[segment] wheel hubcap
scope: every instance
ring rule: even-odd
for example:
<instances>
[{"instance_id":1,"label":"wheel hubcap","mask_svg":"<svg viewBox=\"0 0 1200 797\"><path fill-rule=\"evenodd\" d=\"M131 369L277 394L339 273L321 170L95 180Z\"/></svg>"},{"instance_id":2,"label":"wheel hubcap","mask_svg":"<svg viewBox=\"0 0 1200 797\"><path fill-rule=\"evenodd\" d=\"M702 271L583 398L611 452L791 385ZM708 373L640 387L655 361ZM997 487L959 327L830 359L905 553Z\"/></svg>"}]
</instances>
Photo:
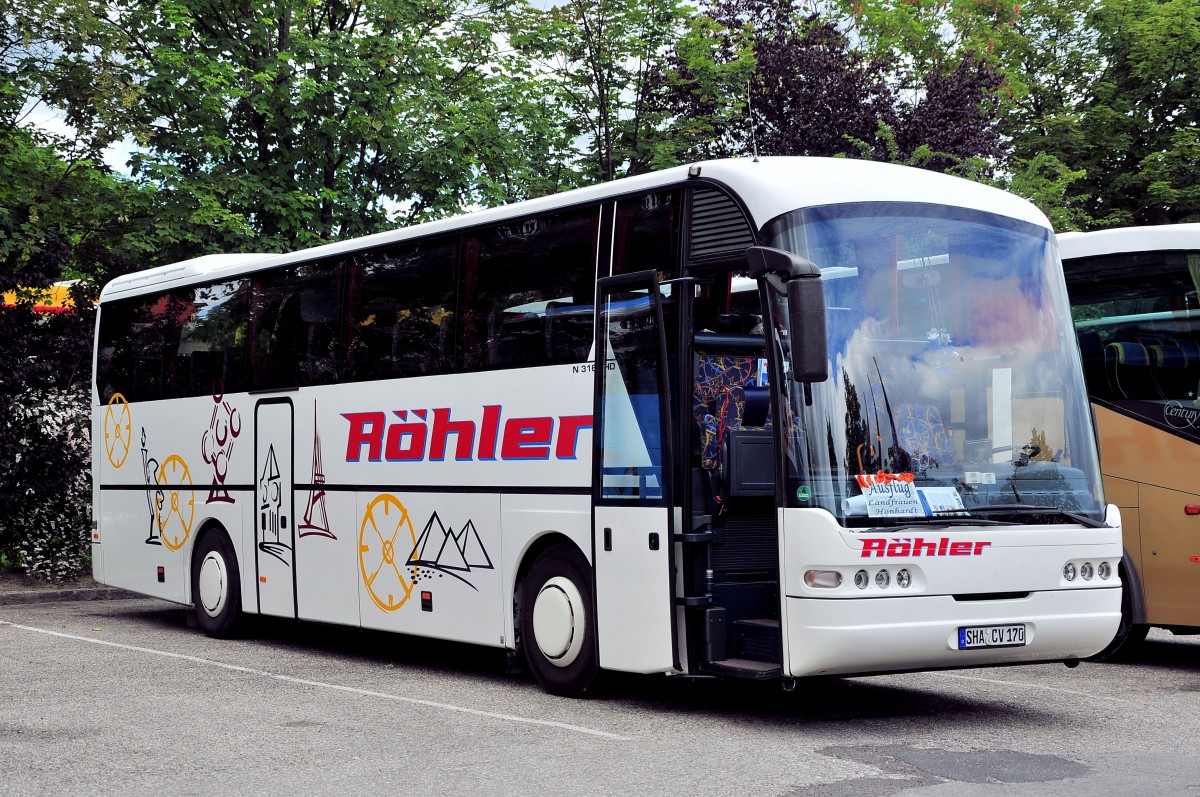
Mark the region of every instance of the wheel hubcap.
<instances>
[{"instance_id":1,"label":"wheel hubcap","mask_svg":"<svg viewBox=\"0 0 1200 797\"><path fill-rule=\"evenodd\" d=\"M582 648L586 627L586 616L583 598L574 583L565 577L557 576L545 581L535 601L533 611L533 635L538 648L548 661L559 667L567 667L576 660Z\"/></svg>"},{"instance_id":2,"label":"wheel hubcap","mask_svg":"<svg viewBox=\"0 0 1200 797\"><path fill-rule=\"evenodd\" d=\"M228 584L225 564L222 557L214 551L207 553L202 562L198 581L199 587L199 603L207 614L214 617L220 614L226 603L228 591Z\"/></svg>"}]
</instances>

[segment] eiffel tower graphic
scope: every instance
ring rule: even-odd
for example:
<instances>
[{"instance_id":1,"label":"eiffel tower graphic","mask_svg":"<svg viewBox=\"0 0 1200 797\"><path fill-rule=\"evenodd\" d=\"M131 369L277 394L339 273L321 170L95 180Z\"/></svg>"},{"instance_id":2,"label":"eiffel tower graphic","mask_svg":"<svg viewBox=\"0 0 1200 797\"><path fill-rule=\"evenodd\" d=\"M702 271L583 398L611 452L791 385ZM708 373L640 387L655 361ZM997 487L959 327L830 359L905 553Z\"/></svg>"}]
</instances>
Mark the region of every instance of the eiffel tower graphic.
<instances>
[{"instance_id":1,"label":"eiffel tower graphic","mask_svg":"<svg viewBox=\"0 0 1200 797\"><path fill-rule=\"evenodd\" d=\"M326 482L326 477L323 471L321 444L317 422L316 402L314 400L314 427L311 489L300 527L300 537L321 536L333 539L337 539L330 529L326 503L326 492L323 487Z\"/></svg>"}]
</instances>

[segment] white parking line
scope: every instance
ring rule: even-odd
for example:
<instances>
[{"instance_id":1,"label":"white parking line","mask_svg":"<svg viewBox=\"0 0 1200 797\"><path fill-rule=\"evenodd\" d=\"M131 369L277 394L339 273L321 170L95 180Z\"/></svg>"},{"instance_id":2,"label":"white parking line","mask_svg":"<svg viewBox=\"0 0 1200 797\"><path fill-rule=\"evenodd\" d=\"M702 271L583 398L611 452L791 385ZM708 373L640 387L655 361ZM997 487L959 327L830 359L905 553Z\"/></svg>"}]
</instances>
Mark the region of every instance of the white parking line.
<instances>
[{"instance_id":1,"label":"white parking line","mask_svg":"<svg viewBox=\"0 0 1200 797\"><path fill-rule=\"evenodd\" d=\"M1081 691L1027 682L986 678L940 671L925 674L934 677L947 677L980 682L1011 687L1018 687L1051 691L1076 696L1125 704L1131 701L1103 695L1097 695Z\"/></svg>"},{"instance_id":2,"label":"white parking line","mask_svg":"<svg viewBox=\"0 0 1200 797\"><path fill-rule=\"evenodd\" d=\"M0 625L31 632L98 645L181 660L193 663L277 680L294 684L345 692L367 697L380 698L420 706L510 722L541 726L620 741L633 741L630 737L565 723L491 712L342 685L297 678L283 674L216 661L188 655L129 645L59 632L0 620Z\"/></svg>"}]
</instances>

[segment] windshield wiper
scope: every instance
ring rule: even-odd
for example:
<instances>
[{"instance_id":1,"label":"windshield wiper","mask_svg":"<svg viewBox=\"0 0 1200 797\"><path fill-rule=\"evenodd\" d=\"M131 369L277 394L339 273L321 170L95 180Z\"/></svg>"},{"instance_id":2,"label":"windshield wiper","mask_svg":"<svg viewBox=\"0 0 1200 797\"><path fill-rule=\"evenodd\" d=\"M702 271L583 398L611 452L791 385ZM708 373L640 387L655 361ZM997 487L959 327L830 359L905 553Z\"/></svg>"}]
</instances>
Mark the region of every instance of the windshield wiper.
<instances>
[{"instance_id":1,"label":"windshield wiper","mask_svg":"<svg viewBox=\"0 0 1200 797\"><path fill-rule=\"evenodd\" d=\"M1001 514L1016 515L1043 515L1058 518L1064 518L1076 523L1092 528L1107 528L1107 524L1085 516L1058 508L1026 504L995 504L969 508L968 511L975 515Z\"/></svg>"}]
</instances>

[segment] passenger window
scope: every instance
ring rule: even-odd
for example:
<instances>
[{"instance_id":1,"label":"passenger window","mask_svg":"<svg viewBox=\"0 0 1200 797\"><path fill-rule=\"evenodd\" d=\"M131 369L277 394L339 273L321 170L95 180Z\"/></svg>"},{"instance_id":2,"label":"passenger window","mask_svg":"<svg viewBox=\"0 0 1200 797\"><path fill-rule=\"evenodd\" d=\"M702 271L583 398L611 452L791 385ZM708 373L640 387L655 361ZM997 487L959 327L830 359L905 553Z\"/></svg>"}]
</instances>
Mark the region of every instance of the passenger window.
<instances>
[{"instance_id":1,"label":"passenger window","mask_svg":"<svg viewBox=\"0 0 1200 797\"><path fill-rule=\"evenodd\" d=\"M251 381L255 389L275 389L334 383L339 379L338 347L340 337L338 333L341 265L326 262L306 264L259 273L254 280L253 297L255 326L250 337Z\"/></svg>"},{"instance_id":2,"label":"passenger window","mask_svg":"<svg viewBox=\"0 0 1200 797\"><path fill-rule=\"evenodd\" d=\"M114 302L105 306L101 314L97 377L97 388L102 401L107 402L118 392L129 402L156 400L168 396L167 387L172 381L175 353L178 348L180 317L187 305L172 295L153 295Z\"/></svg>"},{"instance_id":3,"label":"passenger window","mask_svg":"<svg viewBox=\"0 0 1200 797\"><path fill-rule=\"evenodd\" d=\"M461 344L463 369L468 371L577 362L587 358L592 337L599 207L592 207L554 215L516 220L471 234L464 240L463 297Z\"/></svg>"},{"instance_id":4,"label":"passenger window","mask_svg":"<svg viewBox=\"0 0 1200 797\"><path fill-rule=\"evenodd\" d=\"M658 271L661 281L677 277L679 258L678 253L680 204L678 191L654 193L617 201L612 272L615 276L649 270Z\"/></svg>"},{"instance_id":5,"label":"passenger window","mask_svg":"<svg viewBox=\"0 0 1200 797\"><path fill-rule=\"evenodd\" d=\"M249 280L241 279L179 291L175 297L180 308L184 308L170 389L171 397L183 397L207 395L215 396L244 391L247 387L245 354L248 319Z\"/></svg>"},{"instance_id":6,"label":"passenger window","mask_svg":"<svg viewBox=\"0 0 1200 797\"><path fill-rule=\"evenodd\" d=\"M453 361L455 302L455 271L457 243L453 238L398 245L364 255L351 262L348 368L350 378L357 381L442 373L449 369Z\"/></svg>"}]
</instances>

